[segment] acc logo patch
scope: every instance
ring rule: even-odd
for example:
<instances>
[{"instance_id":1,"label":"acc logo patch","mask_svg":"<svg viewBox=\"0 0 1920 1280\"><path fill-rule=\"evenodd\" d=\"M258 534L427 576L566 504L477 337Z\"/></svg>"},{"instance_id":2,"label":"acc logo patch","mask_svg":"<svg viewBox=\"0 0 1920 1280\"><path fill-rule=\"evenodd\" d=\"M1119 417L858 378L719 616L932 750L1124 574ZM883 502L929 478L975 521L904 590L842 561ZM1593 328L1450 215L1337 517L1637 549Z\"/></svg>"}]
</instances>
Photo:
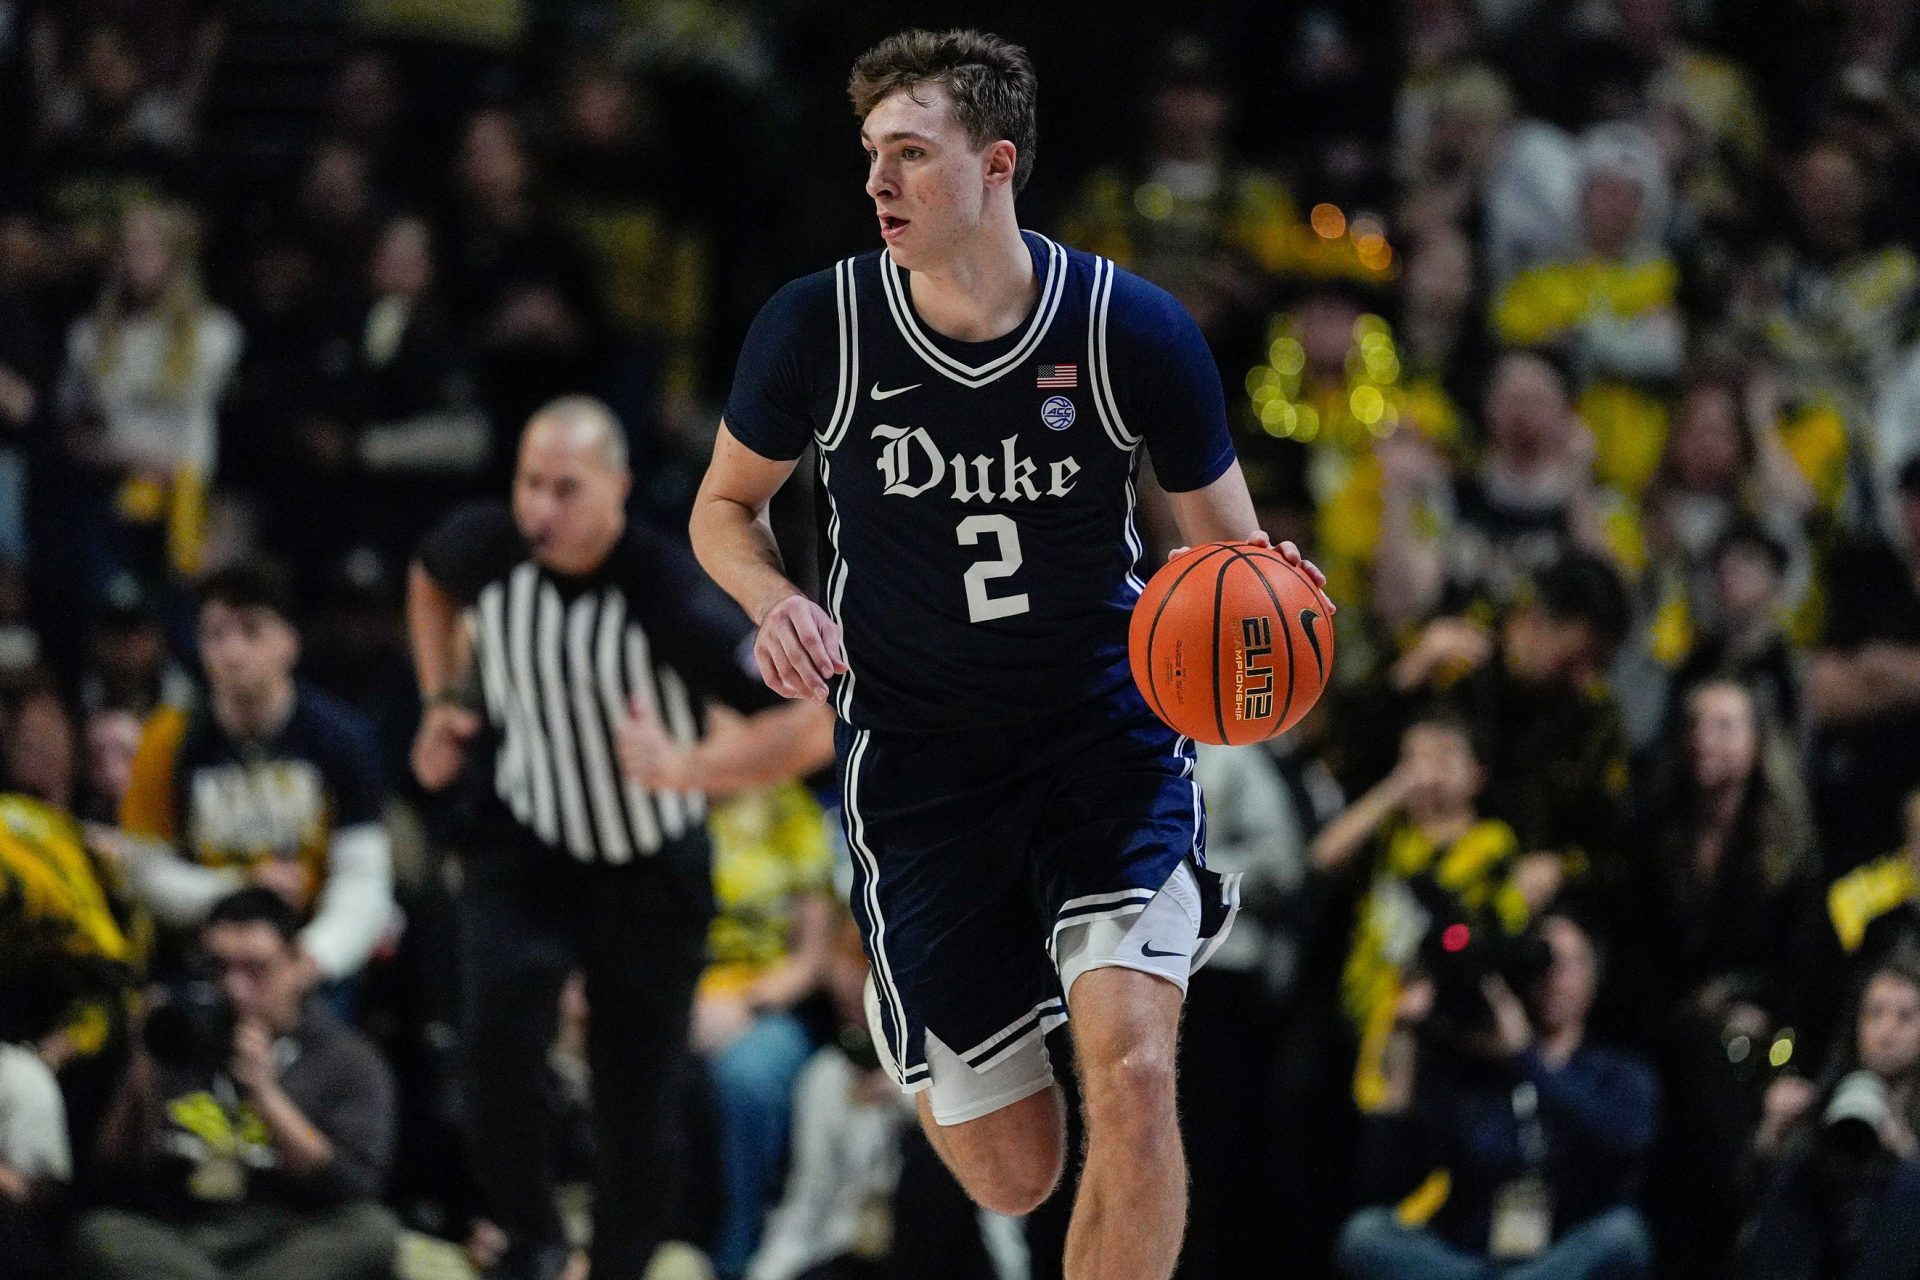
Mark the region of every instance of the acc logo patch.
<instances>
[{"instance_id":1,"label":"acc logo patch","mask_svg":"<svg viewBox=\"0 0 1920 1280\"><path fill-rule=\"evenodd\" d=\"M1046 426L1053 430L1064 430L1072 425L1076 417L1076 410L1071 400L1063 396L1055 396L1047 399L1041 407L1041 417Z\"/></svg>"}]
</instances>

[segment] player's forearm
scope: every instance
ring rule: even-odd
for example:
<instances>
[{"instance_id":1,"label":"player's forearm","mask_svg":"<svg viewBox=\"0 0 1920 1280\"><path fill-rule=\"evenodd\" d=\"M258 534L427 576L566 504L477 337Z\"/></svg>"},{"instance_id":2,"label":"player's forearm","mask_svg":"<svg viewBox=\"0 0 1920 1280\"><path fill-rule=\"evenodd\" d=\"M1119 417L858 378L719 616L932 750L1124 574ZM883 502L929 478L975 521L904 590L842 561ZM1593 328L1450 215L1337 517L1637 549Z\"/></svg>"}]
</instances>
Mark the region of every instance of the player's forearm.
<instances>
[{"instance_id":1,"label":"player's forearm","mask_svg":"<svg viewBox=\"0 0 1920 1280\"><path fill-rule=\"evenodd\" d=\"M423 697L430 700L445 694L458 678L463 663L459 606L457 601L443 590L422 565L416 562L410 568L406 611L410 646L418 685Z\"/></svg>"},{"instance_id":2,"label":"player's forearm","mask_svg":"<svg viewBox=\"0 0 1920 1280\"><path fill-rule=\"evenodd\" d=\"M799 588L785 575L784 564L764 510L756 511L732 498L703 492L696 502L689 528L694 554L710 577L740 605L757 627L778 601L799 593Z\"/></svg>"},{"instance_id":3,"label":"player's forearm","mask_svg":"<svg viewBox=\"0 0 1920 1280\"><path fill-rule=\"evenodd\" d=\"M1181 493L1169 493L1168 498L1183 541L1189 547L1211 542L1243 540L1258 529L1257 517L1237 459L1218 479L1200 489Z\"/></svg>"}]
</instances>

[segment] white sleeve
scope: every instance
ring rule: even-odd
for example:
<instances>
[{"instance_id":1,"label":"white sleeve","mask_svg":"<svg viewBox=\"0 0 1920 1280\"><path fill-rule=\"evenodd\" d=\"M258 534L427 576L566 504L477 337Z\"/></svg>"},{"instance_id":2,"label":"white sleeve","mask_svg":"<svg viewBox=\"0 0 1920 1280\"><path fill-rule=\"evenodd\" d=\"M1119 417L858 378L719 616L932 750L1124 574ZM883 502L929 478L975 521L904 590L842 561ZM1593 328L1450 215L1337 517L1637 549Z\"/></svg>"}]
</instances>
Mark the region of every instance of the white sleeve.
<instances>
[{"instance_id":1,"label":"white sleeve","mask_svg":"<svg viewBox=\"0 0 1920 1280\"><path fill-rule=\"evenodd\" d=\"M66 1182L72 1177L72 1163L63 1098L53 1073L35 1053L20 1047L0 1045L0 1163L27 1179Z\"/></svg>"},{"instance_id":2,"label":"white sleeve","mask_svg":"<svg viewBox=\"0 0 1920 1280\"><path fill-rule=\"evenodd\" d=\"M129 887L163 925L177 929L199 925L217 901L245 885L244 874L234 867L210 868L185 860L165 841L131 839L127 842L126 867Z\"/></svg>"},{"instance_id":3,"label":"white sleeve","mask_svg":"<svg viewBox=\"0 0 1920 1280\"><path fill-rule=\"evenodd\" d=\"M328 980L353 975L364 965L391 921L393 911L391 845L385 827L377 821L347 826L334 833L329 850L327 873L314 917L300 934L300 943Z\"/></svg>"}]
</instances>

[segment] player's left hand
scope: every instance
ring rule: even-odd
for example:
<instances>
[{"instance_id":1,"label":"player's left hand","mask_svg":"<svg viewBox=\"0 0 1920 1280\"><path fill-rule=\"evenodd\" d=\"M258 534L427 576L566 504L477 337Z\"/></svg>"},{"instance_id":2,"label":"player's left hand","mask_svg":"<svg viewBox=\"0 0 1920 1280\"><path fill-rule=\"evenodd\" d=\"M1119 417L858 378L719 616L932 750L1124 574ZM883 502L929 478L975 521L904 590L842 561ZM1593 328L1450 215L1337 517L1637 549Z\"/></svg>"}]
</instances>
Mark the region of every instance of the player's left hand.
<instances>
[{"instance_id":1,"label":"player's left hand","mask_svg":"<svg viewBox=\"0 0 1920 1280\"><path fill-rule=\"evenodd\" d=\"M692 784L694 771L692 753L669 737L651 709L636 695L630 700L628 717L617 733L616 746L622 773L628 780L656 791L681 791L695 789Z\"/></svg>"},{"instance_id":2,"label":"player's left hand","mask_svg":"<svg viewBox=\"0 0 1920 1280\"><path fill-rule=\"evenodd\" d=\"M1283 541L1275 547L1266 531L1255 530L1241 541L1257 547L1274 550L1287 562L1304 570L1317 586L1324 589L1326 582L1325 574L1311 562L1305 559L1293 541ZM1168 556L1169 563L1192 550L1191 546L1180 546L1172 550Z\"/></svg>"}]
</instances>

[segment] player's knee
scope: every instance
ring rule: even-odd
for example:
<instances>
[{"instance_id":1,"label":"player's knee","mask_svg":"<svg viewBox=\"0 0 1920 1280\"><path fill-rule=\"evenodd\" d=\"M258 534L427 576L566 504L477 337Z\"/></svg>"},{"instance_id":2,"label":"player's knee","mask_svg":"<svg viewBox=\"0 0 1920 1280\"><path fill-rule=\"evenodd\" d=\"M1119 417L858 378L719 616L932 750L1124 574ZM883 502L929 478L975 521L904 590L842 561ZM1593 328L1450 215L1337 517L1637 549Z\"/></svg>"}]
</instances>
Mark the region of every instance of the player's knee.
<instances>
[{"instance_id":1,"label":"player's knee","mask_svg":"<svg viewBox=\"0 0 1920 1280\"><path fill-rule=\"evenodd\" d=\"M1059 1183L1063 1168L1063 1154L1057 1149L1050 1152L1036 1147L1019 1153L1012 1153L964 1172L961 1180L972 1199L983 1208L1008 1217L1019 1217L1034 1211L1049 1198Z\"/></svg>"},{"instance_id":2,"label":"player's knee","mask_svg":"<svg viewBox=\"0 0 1920 1280\"><path fill-rule=\"evenodd\" d=\"M1155 1120L1175 1102L1176 1072L1172 1047L1140 1046L1118 1055L1109 1062L1090 1064L1082 1068L1087 1110L1095 1123L1135 1124Z\"/></svg>"}]
</instances>

